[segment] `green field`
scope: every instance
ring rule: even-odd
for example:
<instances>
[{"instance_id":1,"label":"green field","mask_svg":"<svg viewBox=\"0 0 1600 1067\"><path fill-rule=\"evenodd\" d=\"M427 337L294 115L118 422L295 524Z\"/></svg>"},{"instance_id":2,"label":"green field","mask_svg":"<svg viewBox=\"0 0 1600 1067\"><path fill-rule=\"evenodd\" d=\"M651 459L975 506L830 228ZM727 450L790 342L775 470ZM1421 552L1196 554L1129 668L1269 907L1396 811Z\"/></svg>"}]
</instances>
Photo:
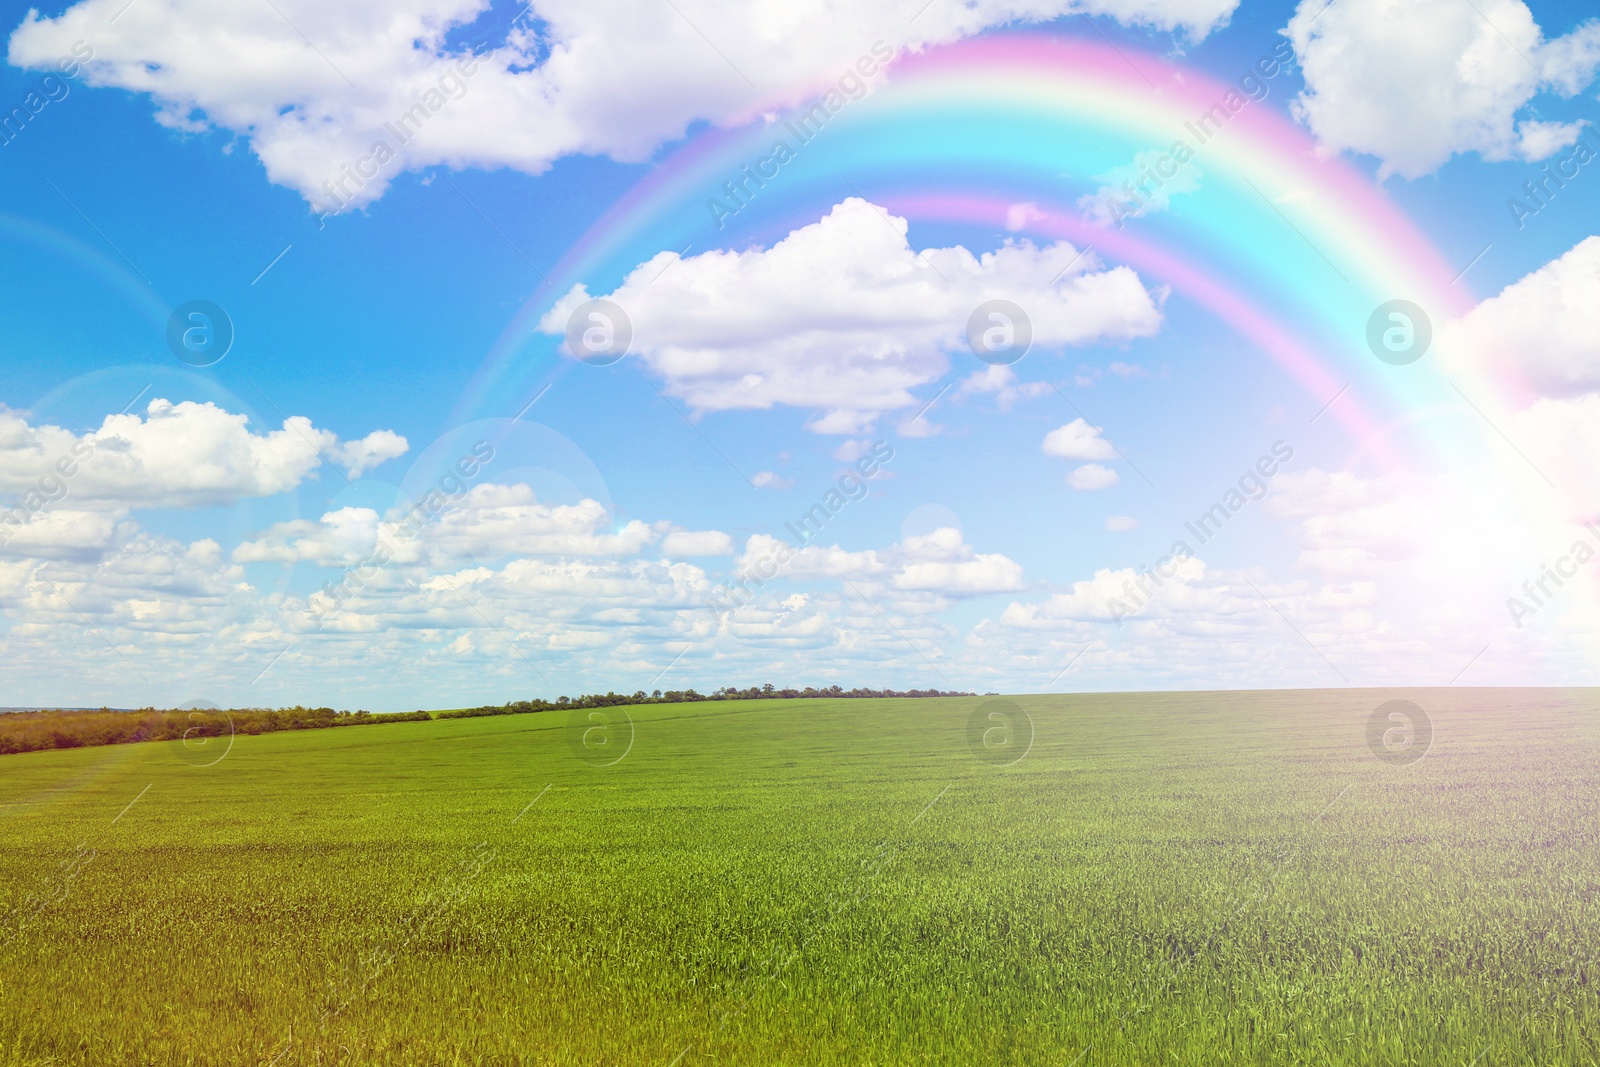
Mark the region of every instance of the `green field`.
<instances>
[{"instance_id":1,"label":"green field","mask_svg":"<svg viewBox=\"0 0 1600 1067\"><path fill-rule=\"evenodd\" d=\"M227 754L166 742L0 756L0 1064L1057 1064L1592 1064L1600 1062L1600 697L1578 690L1341 691L1014 697L1032 718L1008 737L971 717L984 698L727 702L629 707L634 729L579 735L556 713L237 737ZM1413 699L1432 720L1432 751L1383 761L1368 744L1368 717L1390 697Z\"/></svg>"}]
</instances>

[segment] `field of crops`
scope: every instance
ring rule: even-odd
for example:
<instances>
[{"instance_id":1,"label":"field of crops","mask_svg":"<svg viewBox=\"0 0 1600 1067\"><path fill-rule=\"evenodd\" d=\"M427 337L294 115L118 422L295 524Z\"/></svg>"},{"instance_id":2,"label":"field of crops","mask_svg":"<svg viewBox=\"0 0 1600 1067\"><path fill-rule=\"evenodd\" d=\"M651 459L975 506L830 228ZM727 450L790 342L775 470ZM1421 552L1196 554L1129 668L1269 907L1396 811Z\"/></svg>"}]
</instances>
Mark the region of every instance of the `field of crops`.
<instances>
[{"instance_id":1,"label":"field of crops","mask_svg":"<svg viewBox=\"0 0 1600 1067\"><path fill-rule=\"evenodd\" d=\"M1597 1064L1600 1055L1600 695L1576 690L1345 691L742 702L612 709L613 723L549 713L266 735L0 755L0 1064L956 1064Z\"/></svg>"}]
</instances>

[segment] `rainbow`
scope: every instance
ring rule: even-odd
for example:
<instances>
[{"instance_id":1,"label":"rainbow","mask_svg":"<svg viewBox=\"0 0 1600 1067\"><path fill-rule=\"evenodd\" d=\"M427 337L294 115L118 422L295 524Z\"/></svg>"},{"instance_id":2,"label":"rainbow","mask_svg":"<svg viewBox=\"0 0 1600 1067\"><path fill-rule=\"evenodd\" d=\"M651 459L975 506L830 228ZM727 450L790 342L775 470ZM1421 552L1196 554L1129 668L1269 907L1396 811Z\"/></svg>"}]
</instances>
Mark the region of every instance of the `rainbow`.
<instances>
[{"instance_id":1,"label":"rainbow","mask_svg":"<svg viewBox=\"0 0 1600 1067\"><path fill-rule=\"evenodd\" d=\"M1475 301L1454 268L1370 178L1344 161L1320 156L1311 138L1269 102L1289 91L1281 74L1253 66L1239 72L1253 81L1225 83L1150 55L1041 33L991 37L899 58L864 99L846 101L813 138L800 143L786 112L694 138L664 160L588 230L504 331L458 403L457 420L477 417L536 390L574 365L535 324L555 301L580 282L595 296L611 291L631 269L662 251L694 253L772 242L857 194L917 223L958 223L1004 230L1010 217L1020 238L1070 241L1109 263L1123 263L1223 322L1255 351L1274 361L1302 386L1313 412L1350 384L1356 387L1329 414L1359 441L1379 440L1397 412L1438 402L1443 379L1425 362L1396 368L1376 359L1366 345L1367 321L1379 304L1402 298L1425 308L1435 326L1462 315ZM1167 156L1181 140L1192 156L1181 166L1198 170L1198 189L1174 199L1170 209L1126 219L1121 227L1088 219L1079 200L1097 193L1108 173ZM795 154L730 217L724 184L770 153L782 139Z\"/></svg>"}]
</instances>

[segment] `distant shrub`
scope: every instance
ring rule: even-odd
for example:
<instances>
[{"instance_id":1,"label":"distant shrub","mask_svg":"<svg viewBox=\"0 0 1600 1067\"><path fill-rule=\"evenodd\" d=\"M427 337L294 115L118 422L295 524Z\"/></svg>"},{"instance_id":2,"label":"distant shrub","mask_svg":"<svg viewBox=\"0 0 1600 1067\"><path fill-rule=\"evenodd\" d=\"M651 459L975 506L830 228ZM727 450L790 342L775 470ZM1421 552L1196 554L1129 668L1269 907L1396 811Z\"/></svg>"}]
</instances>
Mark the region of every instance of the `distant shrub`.
<instances>
[{"instance_id":1,"label":"distant shrub","mask_svg":"<svg viewBox=\"0 0 1600 1067\"><path fill-rule=\"evenodd\" d=\"M735 687L721 688L706 696L691 688L681 691L590 694L574 698L563 695L552 701L535 698L505 704L431 713L423 710L393 714L339 711L328 707L308 708L300 705L278 709L255 708L222 710L52 710L0 713L0 755L40 750L225 736L234 731L252 736L281 731L518 714L625 705L733 700L772 699L935 697L972 696L976 694L933 690L887 690L827 688L780 689L768 684L741 690Z\"/></svg>"},{"instance_id":2,"label":"distant shrub","mask_svg":"<svg viewBox=\"0 0 1600 1067\"><path fill-rule=\"evenodd\" d=\"M0 755L56 748L68 748L226 736L233 732L255 735L286 730L315 729L430 719L430 714L421 711L396 715L375 715L364 711L353 714L328 708L306 708L299 705L285 709L177 710L140 709L136 711L88 710L48 710L0 714Z\"/></svg>"},{"instance_id":3,"label":"distant shrub","mask_svg":"<svg viewBox=\"0 0 1600 1067\"><path fill-rule=\"evenodd\" d=\"M735 687L721 688L706 696L693 689L679 691L656 691L649 696L640 690L629 696L614 693L582 695L576 698L561 696L553 701L535 699L509 702L498 706L487 706L438 712L435 717L440 719L535 713L549 711L629 705L727 700L839 698L844 699L880 698L921 698L974 696L974 693L932 690L895 691L860 688L845 690L837 685L825 688L779 689L769 683L760 687L753 686L742 690Z\"/></svg>"}]
</instances>

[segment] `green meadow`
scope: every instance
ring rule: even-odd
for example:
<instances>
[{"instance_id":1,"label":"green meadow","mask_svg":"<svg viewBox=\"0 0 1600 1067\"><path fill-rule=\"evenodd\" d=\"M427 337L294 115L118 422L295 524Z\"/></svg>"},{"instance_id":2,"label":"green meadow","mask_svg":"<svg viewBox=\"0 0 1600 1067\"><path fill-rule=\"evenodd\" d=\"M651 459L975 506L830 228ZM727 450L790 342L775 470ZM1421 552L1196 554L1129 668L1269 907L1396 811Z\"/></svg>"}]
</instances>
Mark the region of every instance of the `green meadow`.
<instances>
[{"instance_id":1,"label":"green meadow","mask_svg":"<svg viewBox=\"0 0 1600 1067\"><path fill-rule=\"evenodd\" d=\"M717 702L613 708L614 724L549 713L312 731L0 755L0 1064L643 1064L1160 1064L1539 1065L1600 1063L1600 738L1593 690L1456 690L1091 695L984 698ZM1416 702L1430 730L1372 714L1393 697Z\"/></svg>"}]
</instances>

